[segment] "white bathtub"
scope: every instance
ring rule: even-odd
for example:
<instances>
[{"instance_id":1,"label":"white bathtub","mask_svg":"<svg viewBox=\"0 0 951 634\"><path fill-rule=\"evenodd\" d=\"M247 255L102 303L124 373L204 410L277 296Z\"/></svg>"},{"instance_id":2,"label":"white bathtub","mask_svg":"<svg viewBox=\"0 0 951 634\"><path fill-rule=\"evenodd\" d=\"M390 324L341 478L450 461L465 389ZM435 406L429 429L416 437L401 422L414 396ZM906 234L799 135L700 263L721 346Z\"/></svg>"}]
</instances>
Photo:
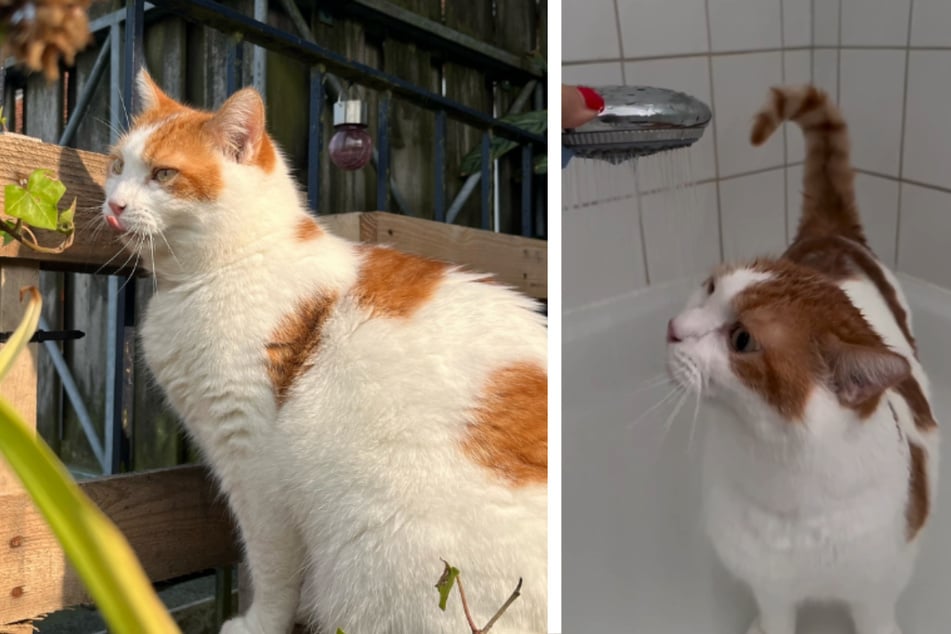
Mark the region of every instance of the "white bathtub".
<instances>
[{"instance_id":1,"label":"white bathtub","mask_svg":"<svg viewBox=\"0 0 951 634\"><path fill-rule=\"evenodd\" d=\"M755 611L750 595L720 567L700 525L700 460L704 413L702 406L695 435L690 438L695 403L687 402L665 436L662 427L672 406L661 407L634 426L632 422L671 389L665 386L643 390L644 383L664 373L666 322L681 307L693 281L648 289L596 307L565 314L563 328L563 633L568 634L596 633L667 634L745 634ZM949 634L951 628L951 461L945 459L936 513L926 531L916 572L899 605L899 621L906 634ZM899 275L911 306L922 361L932 380L937 422L945 424L945 440L951 433L951 292ZM851 633L840 612L811 610L800 621L799 633Z\"/></svg>"}]
</instances>

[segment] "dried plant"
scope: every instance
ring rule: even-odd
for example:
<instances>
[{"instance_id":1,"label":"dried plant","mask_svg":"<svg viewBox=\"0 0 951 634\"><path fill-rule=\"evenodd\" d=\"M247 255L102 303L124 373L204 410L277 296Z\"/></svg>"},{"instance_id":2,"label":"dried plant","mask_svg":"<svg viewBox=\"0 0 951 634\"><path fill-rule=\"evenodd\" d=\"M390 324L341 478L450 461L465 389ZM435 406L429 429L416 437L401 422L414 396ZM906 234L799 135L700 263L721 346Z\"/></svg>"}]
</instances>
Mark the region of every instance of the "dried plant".
<instances>
[{"instance_id":1,"label":"dried plant","mask_svg":"<svg viewBox=\"0 0 951 634\"><path fill-rule=\"evenodd\" d=\"M91 0L0 0L0 39L3 43L2 55L10 55L31 70L42 71L49 81L59 78L60 61L72 66L76 55L92 40L87 13Z\"/></svg>"}]
</instances>

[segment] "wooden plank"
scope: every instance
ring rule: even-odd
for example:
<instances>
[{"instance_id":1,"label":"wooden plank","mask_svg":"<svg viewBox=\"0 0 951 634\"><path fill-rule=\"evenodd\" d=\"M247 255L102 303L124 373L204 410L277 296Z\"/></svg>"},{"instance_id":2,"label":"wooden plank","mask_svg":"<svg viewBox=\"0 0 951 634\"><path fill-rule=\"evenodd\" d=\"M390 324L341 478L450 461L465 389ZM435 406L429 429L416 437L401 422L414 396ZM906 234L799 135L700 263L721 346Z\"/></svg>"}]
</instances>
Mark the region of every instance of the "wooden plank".
<instances>
[{"instance_id":1,"label":"wooden plank","mask_svg":"<svg viewBox=\"0 0 951 634\"><path fill-rule=\"evenodd\" d=\"M238 557L235 533L228 514L206 470L200 467L188 466L83 481L80 486L126 536L152 581L170 579L217 566L234 564ZM0 496L0 622L15 622L68 606L88 602L88 596L42 517L25 494Z\"/></svg>"},{"instance_id":2,"label":"wooden plank","mask_svg":"<svg viewBox=\"0 0 951 634\"><path fill-rule=\"evenodd\" d=\"M407 252L452 262L479 271L493 273L500 281L513 286L532 297L547 298L547 242L431 221L416 219L380 212L370 212L360 215L362 241L387 244Z\"/></svg>"},{"instance_id":3,"label":"wooden plank","mask_svg":"<svg viewBox=\"0 0 951 634\"><path fill-rule=\"evenodd\" d=\"M20 135L2 134L0 138L0 185L19 182L37 168L51 169L68 188L62 204L65 208L76 196L78 202L75 220L78 228L74 244L65 253L54 255L38 253L16 242L0 247L0 259L13 258L44 262L44 268L95 269L104 263L122 247L110 231L91 231L99 220L99 207L104 197L103 186L109 160L105 155L58 146ZM39 240L43 243L46 232L37 231ZM121 265L125 258L116 258L116 266ZM0 203L0 213L4 209ZM58 241L54 235L52 242Z\"/></svg>"},{"instance_id":4,"label":"wooden plank","mask_svg":"<svg viewBox=\"0 0 951 634\"><path fill-rule=\"evenodd\" d=\"M28 344L27 348L22 352L0 385L3 396L22 417L28 426L35 429L37 410L37 348L39 344ZM29 286L39 287L39 270L36 263L9 263L0 264L0 331L7 332L13 331L19 324L24 314L26 303L20 301L20 289ZM0 461L0 495L22 491L21 483L1 458Z\"/></svg>"},{"instance_id":5,"label":"wooden plank","mask_svg":"<svg viewBox=\"0 0 951 634\"><path fill-rule=\"evenodd\" d=\"M347 239L353 241L361 241L360 224L360 219L363 212L350 212L348 213L322 215L318 217L319 221L322 226L333 234Z\"/></svg>"}]
</instances>

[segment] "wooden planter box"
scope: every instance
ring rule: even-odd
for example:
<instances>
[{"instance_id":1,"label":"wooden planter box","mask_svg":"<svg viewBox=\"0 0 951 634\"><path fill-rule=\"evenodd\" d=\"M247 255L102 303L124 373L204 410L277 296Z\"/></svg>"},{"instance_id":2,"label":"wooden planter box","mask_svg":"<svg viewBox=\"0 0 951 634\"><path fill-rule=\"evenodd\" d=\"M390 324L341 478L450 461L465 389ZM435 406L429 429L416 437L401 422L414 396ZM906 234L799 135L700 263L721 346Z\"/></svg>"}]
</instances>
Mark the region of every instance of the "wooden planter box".
<instances>
[{"instance_id":1,"label":"wooden planter box","mask_svg":"<svg viewBox=\"0 0 951 634\"><path fill-rule=\"evenodd\" d=\"M184 466L101 478L84 482L80 485L126 535L152 581L162 581L237 562L240 553L227 511L215 498L215 486L202 467ZM547 242L378 212L360 212L320 217L330 231L357 241L388 244L402 250L445 260L495 274L501 280L538 299L547 298ZM55 610L89 601L86 593L54 537L15 478L0 463L0 625L0 633L33 631L26 621ZM67 187L66 200L78 197L77 227L88 228L97 218L108 159L104 155L65 148L18 135L0 134L0 186L21 180L36 168L52 169ZM121 247L110 232L103 231L93 240L88 232L78 232L73 246L61 255L38 254L14 242L0 248L0 331L13 330L24 312L18 298L20 287L39 284L39 269L84 272L117 272L104 266ZM36 366L37 344L30 344L2 385L2 394L35 426L37 383Z\"/></svg>"}]
</instances>

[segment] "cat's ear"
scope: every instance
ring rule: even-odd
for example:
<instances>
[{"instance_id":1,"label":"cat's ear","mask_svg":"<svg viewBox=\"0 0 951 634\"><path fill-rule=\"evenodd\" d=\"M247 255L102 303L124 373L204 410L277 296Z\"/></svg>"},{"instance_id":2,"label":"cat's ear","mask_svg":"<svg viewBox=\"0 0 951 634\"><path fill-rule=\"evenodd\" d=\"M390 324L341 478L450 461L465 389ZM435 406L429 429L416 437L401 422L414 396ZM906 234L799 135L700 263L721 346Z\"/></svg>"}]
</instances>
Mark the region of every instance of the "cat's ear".
<instances>
[{"instance_id":1,"label":"cat's ear","mask_svg":"<svg viewBox=\"0 0 951 634\"><path fill-rule=\"evenodd\" d=\"M143 66L139 71L136 77L137 89L138 98L141 106L140 111L145 112L174 103L174 101L161 90Z\"/></svg>"},{"instance_id":2,"label":"cat's ear","mask_svg":"<svg viewBox=\"0 0 951 634\"><path fill-rule=\"evenodd\" d=\"M261 147L265 132L265 106L258 92L252 88L245 88L232 95L215 114L208 124L212 134L224 154L236 162L245 164L254 162Z\"/></svg>"},{"instance_id":3,"label":"cat's ear","mask_svg":"<svg viewBox=\"0 0 951 634\"><path fill-rule=\"evenodd\" d=\"M829 344L825 351L826 362L831 372L830 385L842 404L848 407L856 407L881 394L884 390L893 387L910 376L911 370L910 364L903 356L882 347L855 345L836 340Z\"/></svg>"}]
</instances>

